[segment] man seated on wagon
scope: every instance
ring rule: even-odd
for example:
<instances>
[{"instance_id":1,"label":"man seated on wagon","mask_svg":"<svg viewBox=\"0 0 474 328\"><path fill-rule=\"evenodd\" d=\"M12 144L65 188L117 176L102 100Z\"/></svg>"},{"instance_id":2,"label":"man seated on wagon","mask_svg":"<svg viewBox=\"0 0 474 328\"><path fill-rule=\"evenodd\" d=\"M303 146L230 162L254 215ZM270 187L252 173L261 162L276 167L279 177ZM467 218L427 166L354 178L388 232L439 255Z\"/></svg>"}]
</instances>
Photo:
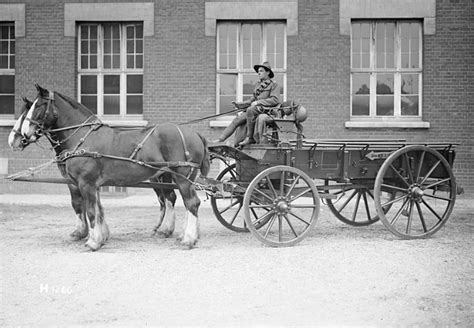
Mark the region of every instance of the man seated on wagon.
<instances>
[{"instance_id":1,"label":"man seated on wagon","mask_svg":"<svg viewBox=\"0 0 474 328\"><path fill-rule=\"evenodd\" d=\"M230 124L222 133L216 141L217 142L224 142L237 128L246 124L247 129L245 139L237 144L240 146L244 146L257 142L254 138L254 130L257 118L261 114L267 113L272 108L279 104L279 99L280 89L277 83L270 79L274 78L274 74L269 63L265 62L261 65L255 65L254 69L257 73L260 81L256 83L252 96L243 102L232 102L236 108L243 109L244 113L237 115Z\"/></svg>"}]
</instances>

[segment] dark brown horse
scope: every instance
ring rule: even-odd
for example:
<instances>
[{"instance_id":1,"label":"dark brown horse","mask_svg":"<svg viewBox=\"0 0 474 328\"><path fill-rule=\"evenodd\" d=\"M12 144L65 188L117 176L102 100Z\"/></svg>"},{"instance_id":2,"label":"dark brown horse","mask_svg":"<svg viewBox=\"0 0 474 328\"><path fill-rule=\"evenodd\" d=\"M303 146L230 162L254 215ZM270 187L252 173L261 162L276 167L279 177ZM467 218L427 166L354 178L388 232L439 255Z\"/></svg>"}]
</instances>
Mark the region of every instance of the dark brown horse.
<instances>
[{"instance_id":1,"label":"dark brown horse","mask_svg":"<svg viewBox=\"0 0 474 328\"><path fill-rule=\"evenodd\" d=\"M137 129L123 129L110 127L102 123L83 105L57 92L51 92L37 85L38 95L31 106L21 127L22 136L30 143L35 142L40 137L44 135L49 139L56 152L59 170L64 177L72 182L68 184L71 194L72 204L81 224L76 231L78 238L88 232L87 246L93 250L97 250L106 243L109 233L99 195L99 187L103 185L131 185L145 180L170 182L174 181L183 199L187 212L183 232L180 239L183 246L192 248L198 240L198 209L200 204L193 183L199 171L206 176L210 166L206 142L199 134L172 124L166 124ZM174 214L173 210L176 197L173 189L155 188L162 210L154 231L160 230L165 237L171 236L174 230Z\"/></svg>"}]
</instances>

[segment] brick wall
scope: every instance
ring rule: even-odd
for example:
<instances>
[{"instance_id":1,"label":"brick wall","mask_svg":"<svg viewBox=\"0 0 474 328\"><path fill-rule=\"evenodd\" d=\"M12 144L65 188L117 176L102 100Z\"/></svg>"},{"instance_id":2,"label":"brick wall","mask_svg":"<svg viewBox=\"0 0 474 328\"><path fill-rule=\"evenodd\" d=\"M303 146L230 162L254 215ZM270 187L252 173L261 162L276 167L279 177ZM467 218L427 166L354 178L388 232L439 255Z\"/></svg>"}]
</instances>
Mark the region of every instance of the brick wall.
<instances>
[{"instance_id":1,"label":"brick wall","mask_svg":"<svg viewBox=\"0 0 474 328\"><path fill-rule=\"evenodd\" d=\"M423 119L431 124L430 129L346 129L343 124L349 120L350 96L350 38L339 34L339 13L338 0L299 0L298 5L298 35L288 37L287 81L288 97L304 105L311 112L305 127L306 136L312 138L394 138L420 142L459 142L455 164L455 176L468 192L474 192L474 146L473 141L474 71L474 2L467 0L437 0L436 34L424 36L423 81ZM215 114L216 79L215 75L216 49L216 37L206 37L204 31L204 0L156 0L155 5L155 34L145 38L144 116L151 123L180 122ZM29 1L16 1L26 4L26 38L17 38L16 55L16 104L20 107L22 95L35 98L34 80L46 87L76 98L77 90L76 75L77 59L75 38L64 37L64 8L55 1ZM0 127L0 157L10 157L9 173L45 162L52 157L52 152L33 146L21 153L12 153L5 144L11 127ZM0 192L29 192L32 184L22 183L12 184L1 181ZM222 130L209 127L206 121L189 127L203 133L207 137L214 137ZM44 189L55 192L63 186ZM54 168L44 174L54 175Z\"/></svg>"}]
</instances>

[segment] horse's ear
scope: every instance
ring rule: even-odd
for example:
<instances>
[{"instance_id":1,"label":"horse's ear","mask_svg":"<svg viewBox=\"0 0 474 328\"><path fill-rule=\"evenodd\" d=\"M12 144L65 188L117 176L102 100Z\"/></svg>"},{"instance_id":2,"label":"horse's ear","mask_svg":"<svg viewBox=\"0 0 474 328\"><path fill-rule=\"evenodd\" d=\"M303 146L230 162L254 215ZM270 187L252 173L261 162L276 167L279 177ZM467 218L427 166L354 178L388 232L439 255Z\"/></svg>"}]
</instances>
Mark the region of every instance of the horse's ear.
<instances>
[{"instance_id":1,"label":"horse's ear","mask_svg":"<svg viewBox=\"0 0 474 328\"><path fill-rule=\"evenodd\" d=\"M37 90L42 97L45 97L49 95L49 91L48 90L43 88L36 82L35 81L35 86Z\"/></svg>"},{"instance_id":2,"label":"horse's ear","mask_svg":"<svg viewBox=\"0 0 474 328\"><path fill-rule=\"evenodd\" d=\"M28 105L29 108L32 104L32 100L31 102L26 96L22 96L22 100Z\"/></svg>"}]
</instances>

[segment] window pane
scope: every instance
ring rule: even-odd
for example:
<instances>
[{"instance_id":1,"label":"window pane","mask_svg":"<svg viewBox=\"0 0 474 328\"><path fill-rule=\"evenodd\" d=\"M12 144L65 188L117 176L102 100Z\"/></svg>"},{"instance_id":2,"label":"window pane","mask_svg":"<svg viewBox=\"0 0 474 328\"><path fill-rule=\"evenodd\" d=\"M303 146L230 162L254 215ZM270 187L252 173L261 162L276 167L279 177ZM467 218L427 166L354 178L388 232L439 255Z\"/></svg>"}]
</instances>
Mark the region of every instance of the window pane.
<instances>
[{"instance_id":1,"label":"window pane","mask_svg":"<svg viewBox=\"0 0 474 328\"><path fill-rule=\"evenodd\" d=\"M358 73L356 74L352 74L352 86L353 94L358 95L366 95L370 94L370 75L367 73Z\"/></svg>"},{"instance_id":2,"label":"window pane","mask_svg":"<svg viewBox=\"0 0 474 328\"><path fill-rule=\"evenodd\" d=\"M245 57L243 64L243 68L253 68L253 65L260 64L261 48L261 42L262 38L261 33L261 24L242 24L242 37L243 41L242 51Z\"/></svg>"},{"instance_id":3,"label":"window pane","mask_svg":"<svg viewBox=\"0 0 474 328\"><path fill-rule=\"evenodd\" d=\"M0 54L8 54L9 50L8 43L8 41L0 41Z\"/></svg>"},{"instance_id":4,"label":"window pane","mask_svg":"<svg viewBox=\"0 0 474 328\"><path fill-rule=\"evenodd\" d=\"M89 65L89 60L88 56L81 56L81 63L80 65L82 69L87 69Z\"/></svg>"},{"instance_id":5,"label":"window pane","mask_svg":"<svg viewBox=\"0 0 474 328\"><path fill-rule=\"evenodd\" d=\"M401 115L404 116L418 116L419 114L419 96L408 96L402 95L401 98Z\"/></svg>"},{"instance_id":6,"label":"window pane","mask_svg":"<svg viewBox=\"0 0 474 328\"><path fill-rule=\"evenodd\" d=\"M97 62L97 57L99 56L95 55L91 55L90 58L90 67L88 68L95 69L98 67Z\"/></svg>"},{"instance_id":7,"label":"window pane","mask_svg":"<svg viewBox=\"0 0 474 328\"><path fill-rule=\"evenodd\" d=\"M394 39L395 23L376 23L376 37L375 41L376 47L376 68L394 68L393 54L390 49L394 49Z\"/></svg>"},{"instance_id":8,"label":"window pane","mask_svg":"<svg viewBox=\"0 0 474 328\"><path fill-rule=\"evenodd\" d=\"M4 55L0 55L0 68L3 69L7 69L8 67L8 56Z\"/></svg>"},{"instance_id":9,"label":"window pane","mask_svg":"<svg viewBox=\"0 0 474 328\"><path fill-rule=\"evenodd\" d=\"M14 94L15 82L15 77L12 75L0 75L0 94Z\"/></svg>"},{"instance_id":10,"label":"window pane","mask_svg":"<svg viewBox=\"0 0 474 328\"><path fill-rule=\"evenodd\" d=\"M236 61L237 59L237 24L223 24L219 26L219 62L218 67L221 69L230 69L238 67Z\"/></svg>"},{"instance_id":11,"label":"window pane","mask_svg":"<svg viewBox=\"0 0 474 328\"><path fill-rule=\"evenodd\" d=\"M97 30L98 30L97 26L90 26L89 31L90 29L90 38L91 40L95 40L98 39L97 36Z\"/></svg>"},{"instance_id":12,"label":"window pane","mask_svg":"<svg viewBox=\"0 0 474 328\"><path fill-rule=\"evenodd\" d=\"M139 93L139 94L143 93L143 76L141 75L128 75L127 78L127 93Z\"/></svg>"},{"instance_id":13,"label":"window pane","mask_svg":"<svg viewBox=\"0 0 474 328\"><path fill-rule=\"evenodd\" d=\"M255 72L254 74L249 74L243 75L243 100L252 96L254 91L255 85L258 81L258 76Z\"/></svg>"},{"instance_id":14,"label":"window pane","mask_svg":"<svg viewBox=\"0 0 474 328\"><path fill-rule=\"evenodd\" d=\"M370 96L353 96L352 99L352 115L357 116L368 116L370 112L369 105Z\"/></svg>"},{"instance_id":15,"label":"window pane","mask_svg":"<svg viewBox=\"0 0 474 328\"><path fill-rule=\"evenodd\" d=\"M88 54L89 52L89 45L88 41L82 41L81 44L81 54Z\"/></svg>"},{"instance_id":16,"label":"window pane","mask_svg":"<svg viewBox=\"0 0 474 328\"><path fill-rule=\"evenodd\" d=\"M367 73L356 74L352 74L352 115L369 115L370 111L369 107L370 99L370 75Z\"/></svg>"},{"instance_id":17,"label":"window pane","mask_svg":"<svg viewBox=\"0 0 474 328\"><path fill-rule=\"evenodd\" d=\"M89 109L95 114L97 114L97 96L81 96L81 103Z\"/></svg>"},{"instance_id":18,"label":"window pane","mask_svg":"<svg viewBox=\"0 0 474 328\"><path fill-rule=\"evenodd\" d=\"M81 94L97 94L97 76L92 76L85 75L81 76Z\"/></svg>"},{"instance_id":19,"label":"window pane","mask_svg":"<svg viewBox=\"0 0 474 328\"><path fill-rule=\"evenodd\" d=\"M127 37L128 39L132 39L135 38L135 31L134 26L128 26L126 29Z\"/></svg>"},{"instance_id":20,"label":"window pane","mask_svg":"<svg viewBox=\"0 0 474 328\"><path fill-rule=\"evenodd\" d=\"M104 114L109 115L116 115L120 114L120 97L118 96L104 96Z\"/></svg>"},{"instance_id":21,"label":"window pane","mask_svg":"<svg viewBox=\"0 0 474 328\"><path fill-rule=\"evenodd\" d=\"M0 114L14 114L14 96L4 95L0 95Z\"/></svg>"},{"instance_id":22,"label":"window pane","mask_svg":"<svg viewBox=\"0 0 474 328\"><path fill-rule=\"evenodd\" d=\"M120 76L118 75L105 75L104 78L104 94L119 94L120 92Z\"/></svg>"},{"instance_id":23,"label":"window pane","mask_svg":"<svg viewBox=\"0 0 474 328\"><path fill-rule=\"evenodd\" d=\"M220 113L224 113L233 110L233 106L230 102L237 100L237 87L236 89L237 81L237 75L231 74L220 74L219 77L219 105Z\"/></svg>"},{"instance_id":24,"label":"window pane","mask_svg":"<svg viewBox=\"0 0 474 328\"><path fill-rule=\"evenodd\" d=\"M420 34L421 24L416 22L411 23L400 23L401 47L401 55L402 60L401 67L404 68L420 68L419 62Z\"/></svg>"},{"instance_id":25,"label":"window pane","mask_svg":"<svg viewBox=\"0 0 474 328\"><path fill-rule=\"evenodd\" d=\"M143 53L143 41L141 40L137 40L136 43L136 52L139 53Z\"/></svg>"},{"instance_id":26,"label":"window pane","mask_svg":"<svg viewBox=\"0 0 474 328\"><path fill-rule=\"evenodd\" d=\"M133 68L135 67L135 63L134 61L135 57L132 55L127 55L127 68Z\"/></svg>"},{"instance_id":27,"label":"window pane","mask_svg":"<svg viewBox=\"0 0 474 328\"><path fill-rule=\"evenodd\" d=\"M351 50L352 56L352 68L370 68L370 23L352 23L352 40L351 44L352 46Z\"/></svg>"},{"instance_id":28,"label":"window pane","mask_svg":"<svg viewBox=\"0 0 474 328\"><path fill-rule=\"evenodd\" d=\"M143 96L139 95L134 95L132 96L128 95L127 98L127 114L142 114L143 112Z\"/></svg>"},{"instance_id":29,"label":"window pane","mask_svg":"<svg viewBox=\"0 0 474 328\"><path fill-rule=\"evenodd\" d=\"M394 78L393 74L377 74L377 83L376 94L377 92L376 101L376 115L381 116L386 116L394 114Z\"/></svg>"},{"instance_id":30,"label":"window pane","mask_svg":"<svg viewBox=\"0 0 474 328\"><path fill-rule=\"evenodd\" d=\"M284 68L284 24L265 24L264 26L266 30L266 51L267 49L266 57L268 61L269 61L273 68L282 69Z\"/></svg>"},{"instance_id":31,"label":"window pane","mask_svg":"<svg viewBox=\"0 0 474 328\"><path fill-rule=\"evenodd\" d=\"M136 61L135 68L143 68L143 55L136 55Z\"/></svg>"},{"instance_id":32,"label":"window pane","mask_svg":"<svg viewBox=\"0 0 474 328\"><path fill-rule=\"evenodd\" d=\"M417 74L402 74L401 77L401 93L404 94L418 94L419 75Z\"/></svg>"},{"instance_id":33,"label":"window pane","mask_svg":"<svg viewBox=\"0 0 474 328\"><path fill-rule=\"evenodd\" d=\"M419 80L419 74L401 74L401 115L419 115Z\"/></svg>"},{"instance_id":34,"label":"window pane","mask_svg":"<svg viewBox=\"0 0 474 328\"><path fill-rule=\"evenodd\" d=\"M113 58L113 68L120 68L120 55L114 55Z\"/></svg>"}]
</instances>

